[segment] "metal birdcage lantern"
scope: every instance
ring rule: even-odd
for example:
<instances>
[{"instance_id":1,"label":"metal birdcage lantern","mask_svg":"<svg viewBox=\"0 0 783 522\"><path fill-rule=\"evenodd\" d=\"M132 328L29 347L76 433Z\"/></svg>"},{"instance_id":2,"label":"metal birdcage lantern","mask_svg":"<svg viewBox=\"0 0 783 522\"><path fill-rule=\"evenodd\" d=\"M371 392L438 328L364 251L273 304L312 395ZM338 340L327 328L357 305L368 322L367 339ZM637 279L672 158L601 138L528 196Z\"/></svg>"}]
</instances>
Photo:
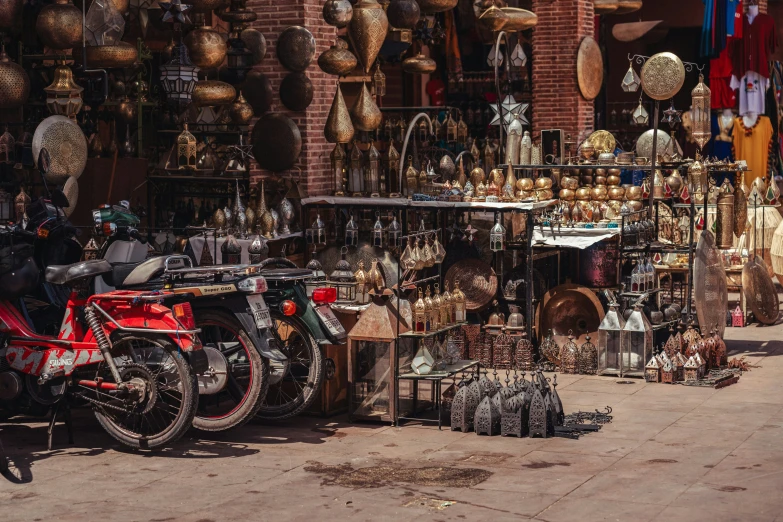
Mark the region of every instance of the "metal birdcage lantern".
<instances>
[{"instance_id":1,"label":"metal birdcage lantern","mask_svg":"<svg viewBox=\"0 0 783 522\"><path fill-rule=\"evenodd\" d=\"M711 137L711 91L708 86L704 83L704 77L700 73L698 85L691 91L692 99L691 111L692 127L692 136L700 150L708 143Z\"/></svg>"},{"instance_id":2,"label":"metal birdcage lantern","mask_svg":"<svg viewBox=\"0 0 783 522\"><path fill-rule=\"evenodd\" d=\"M739 305L731 312L732 322L732 327L745 327L745 319L744 314L740 306Z\"/></svg>"},{"instance_id":3,"label":"metal birdcage lantern","mask_svg":"<svg viewBox=\"0 0 783 522\"><path fill-rule=\"evenodd\" d=\"M528 431L530 437L538 437L547 438L550 430L550 418L547 410L547 406L539 385L533 383L529 388L531 396Z\"/></svg>"},{"instance_id":4,"label":"metal birdcage lantern","mask_svg":"<svg viewBox=\"0 0 783 522\"><path fill-rule=\"evenodd\" d=\"M459 430L465 433L473 429L475 413L481 398L480 388L477 380L475 378L468 384L461 386L456 394L452 403L451 418L451 431Z\"/></svg>"},{"instance_id":5,"label":"metal birdcage lantern","mask_svg":"<svg viewBox=\"0 0 783 522\"><path fill-rule=\"evenodd\" d=\"M381 97L385 96L386 92L386 75L382 72L379 61L376 65L376 68L372 78L373 80L374 93L376 97Z\"/></svg>"},{"instance_id":6,"label":"metal birdcage lantern","mask_svg":"<svg viewBox=\"0 0 783 522\"><path fill-rule=\"evenodd\" d=\"M342 144L337 143L330 154L330 160L331 170L334 182L334 196L345 196L345 178L346 156L345 151Z\"/></svg>"},{"instance_id":7,"label":"metal birdcage lantern","mask_svg":"<svg viewBox=\"0 0 783 522\"><path fill-rule=\"evenodd\" d=\"M687 361L684 357L681 352L677 351L674 356L670 358L672 363L673 375L673 382L680 382L684 380L684 366Z\"/></svg>"},{"instance_id":8,"label":"metal birdcage lantern","mask_svg":"<svg viewBox=\"0 0 783 522\"><path fill-rule=\"evenodd\" d=\"M660 364L659 359L656 355L653 355L648 362L645 367L645 371L644 376L646 382L656 383L661 382L661 368Z\"/></svg>"},{"instance_id":9,"label":"metal birdcage lantern","mask_svg":"<svg viewBox=\"0 0 783 522\"><path fill-rule=\"evenodd\" d=\"M364 192L368 193L370 197L380 197L381 157L379 152L374 145L374 142L371 142L367 157L367 167L364 173Z\"/></svg>"},{"instance_id":10,"label":"metal birdcage lantern","mask_svg":"<svg viewBox=\"0 0 783 522\"><path fill-rule=\"evenodd\" d=\"M640 97L638 106L634 110L631 115L632 122L636 125L640 126L644 126L648 124L649 120L649 114L643 105Z\"/></svg>"},{"instance_id":11,"label":"metal birdcage lantern","mask_svg":"<svg viewBox=\"0 0 783 522\"><path fill-rule=\"evenodd\" d=\"M699 364L696 359L695 356L691 356L687 361L684 367L684 377L685 381L691 381L691 382L699 380Z\"/></svg>"},{"instance_id":12,"label":"metal birdcage lantern","mask_svg":"<svg viewBox=\"0 0 783 522\"><path fill-rule=\"evenodd\" d=\"M198 72L201 70L191 62L187 48L181 41L173 49L171 60L165 64L160 66L160 79L163 90L169 103L178 109L183 109L190 103L193 90L198 79Z\"/></svg>"},{"instance_id":13,"label":"metal birdcage lantern","mask_svg":"<svg viewBox=\"0 0 783 522\"><path fill-rule=\"evenodd\" d=\"M311 227L307 228L305 232L306 240L308 244L319 245L326 245L326 234L325 225L318 213L315 220L312 224Z\"/></svg>"},{"instance_id":14,"label":"metal birdcage lantern","mask_svg":"<svg viewBox=\"0 0 783 522\"><path fill-rule=\"evenodd\" d=\"M445 124L446 130L446 141L451 142L456 142L458 138L458 125L456 121L452 117L451 111L449 111L447 117Z\"/></svg>"},{"instance_id":15,"label":"metal birdcage lantern","mask_svg":"<svg viewBox=\"0 0 783 522\"><path fill-rule=\"evenodd\" d=\"M674 384L674 368L671 359L666 359L663 364L661 368L661 382L667 384Z\"/></svg>"},{"instance_id":16,"label":"metal birdcage lantern","mask_svg":"<svg viewBox=\"0 0 783 522\"><path fill-rule=\"evenodd\" d=\"M530 340L526 338L526 334L523 333L522 338L517 341L514 356L514 365L517 370L529 371L533 369L533 346Z\"/></svg>"},{"instance_id":17,"label":"metal birdcage lantern","mask_svg":"<svg viewBox=\"0 0 783 522\"><path fill-rule=\"evenodd\" d=\"M327 279L321 263L317 260L316 251L314 248L311 260L309 262L306 266L307 269L312 271L312 276L305 281L306 293L308 297L312 297L313 292L315 289L327 286Z\"/></svg>"},{"instance_id":18,"label":"metal birdcage lantern","mask_svg":"<svg viewBox=\"0 0 783 522\"><path fill-rule=\"evenodd\" d=\"M350 265L346 259L348 249L344 246L341 250L341 258L337 263L334 270L329 277L329 286L335 288L337 293L337 302L341 304L351 304L356 302L357 283L354 274L351 269Z\"/></svg>"},{"instance_id":19,"label":"metal birdcage lantern","mask_svg":"<svg viewBox=\"0 0 783 522\"><path fill-rule=\"evenodd\" d=\"M644 372L645 361L653 351L653 334L651 325L643 312L641 303L637 303L622 330L621 341L620 376L635 375L642 376Z\"/></svg>"},{"instance_id":20,"label":"metal birdcage lantern","mask_svg":"<svg viewBox=\"0 0 783 522\"><path fill-rule=\"evenodd\" d=\"M388 227L387 232L387 243L390 248L399 249L401 245L402 229L401 224L396 220L396 215L392 215L392 220Z\"/></svg>"},{"instance_id":21,"label":"metal birdcage lantern","mask_svg":"<svg viewBox=\"0 0 783 522\"><path fill-rule=\"evenodd\" d=\"M354 247L358 245L359 232L359 228L357 224L354 220L352 213L345 228L345 246L354 246Z\"/></svg>"},{"instance_id":22,"label":"metal birdcage lantern","mask_svg":"<svg viewBox=\"0 0 783 522\"><path fill-rule=\"evenodd\" d=\"M423 334L427 331L428 321L428 316L425 303L423 296L423 292L421 288L418 288L418 298L413 306L413 320L414 332Z\"/></svg>"},{"instance_id":23,"label":"metal birdcage lantern","mask_svg":"<svg viewBox=\"0 0 783 522\"><path fill-rule=\"evenodd\" d=\"M376 211L376 221L373 226L372 233L372 245L375 247L382 248L386 246L387 242L387 232L382 223L380 219L380 213Z\"/></svg>"},{"instance_id":24,"label":"metal birdcage lantern","mask_svg":"<svg viewBox=\"0 0 783 522\"><path fill-rule=\"evenodd\" d=\"M368 274L365 268L363 260L359 260L357 270L353 273L356 280L356 302L359 304L367 304L370 300L370 295L369 293L372 288L372 284L369 280Z\"/></svg>"},{"instance_id":25,"label":"metal birdcage lantern","mask_svg":"<svg viewBox=\"0 0 783 522\"><path fill-rule=\"evenodd\" d=\"M598 339L598 374L608 374L621 375L622 369L621 359L622 355L622 332L626 322L619 310L619 305L616 303L611 303L608 311L599 326L598 330L599 334Z\"/></svg>"},{"instance_id":26,"label":"metal birdcage lantern","mask_svg":"<svg viewBox=\"0 0 783 522\"><path fill-rule=\"evenodd\" d=\"M514 360L513 351L515 343L513 338L505 333L502 333L494 339L493 354L493 367L496 369L510 369Z\"/></svg>"},{"instance_id":27,"label":"metal birdcage lantern","mask_svg":"<svg viewBox=\"0 0 783 522\"><path fill-rule=\"evenodd\" d=\"M629 62L629 68L624 77L621 84L622 88L625 92L637 92L641 84L641 80L639 76L636 72L633 67L633 62Z\"/></svg>"},{"instance_id":28,"label":"metal birdcage lantern","mask_svg":"<svg viewBox=\"0 0 783 522\"><path fill-rule=\"evenodd\" d=\"M496 222L490 232L490 249L494 252L499 252L505 250L505 240L506 230L500 222L500 216L499 212L496 216Z\"/></svg>"},{"instance_id":29,"label":"metal birdcage lantern","mask_svg":"<svg viewBox=\"0 0 783 522\"><path fill-rule=\"evenodd\" d=\"M196 168L197 146L196 138L189 131L187 121L183 125L183 131L178 135L176 140L177 162L177 167L179 170L194 169Z\"/></svg>"},{"instance_id":30,"label":"metal birdcage lantern","mask_svg":"<svg viewBox=\"0 0 783 522\"><path fill-rule=\"evenodd\" d=\"M561 348L560 357L560 364L561 372L567 374L574 374L579 373L579 350L574 341L575 339L571 330L569 330L568 339Z\"/></svg>"},{"instance_id":31,"label":"metal birdcage lantern","mask_svg":"<svg viewBox=\"0 0 783 522\"><path fill-rule=\"evenodd\" d=\"M361 196L364 191L363 157L363 155L356 141L354 141L350 157L350 161L348 183L348 191L354 196Z\"/></svg>"},{"instance_id":32,"label":"metal birdcage lantern","mask_svg":"<svg viewBox=\"0 0 783 522\"><path fill-rule=\"evenodd\" d=\"M387 166L386 179L387 185L385 189L382 186L382 192L389 191L391 192L390 197L400 197L400 194L395 191L398 186L398 176L400 165L400 154L394 146L393 140L390 140L389 146L387 152Z\"/></svg>"},{"instance_id":33,"label":"metal birdcage lantern","mask_svg":"<svg viewBox=\"0 0 783 522\"><path fill-rule=\"evenodd\" d=\"M586 342L580 347L579 356L579 373L583 374L594 375L597 373L598 361L598 355L596 346L591 342L590 343L591 338L588 334L586 337Z\"/></svg>"},{"instance_id":34,"label":"metal birdcage lantern","mask_svg":"<svg viewBox=\"0 0 783 522\"><path fill-rule=\"evenodd\" d=\"M16 153L16 140L6 128L5 132L0 137L0 162L9 163L15 163Z\"/></svg>"},{"instance_id":35,"label":"metal birdcage lantern","mask_svg":"<svg viewBox=\"0 0 783 522\"><path fill-rule=\"evenodd\" d=\"M455 280L455 286L454 291L452 294L452 299L454 306L454 322L466 322L466 301L465 294L460 290L459 285L459 280Z\"/></svg>"}]
</instances>

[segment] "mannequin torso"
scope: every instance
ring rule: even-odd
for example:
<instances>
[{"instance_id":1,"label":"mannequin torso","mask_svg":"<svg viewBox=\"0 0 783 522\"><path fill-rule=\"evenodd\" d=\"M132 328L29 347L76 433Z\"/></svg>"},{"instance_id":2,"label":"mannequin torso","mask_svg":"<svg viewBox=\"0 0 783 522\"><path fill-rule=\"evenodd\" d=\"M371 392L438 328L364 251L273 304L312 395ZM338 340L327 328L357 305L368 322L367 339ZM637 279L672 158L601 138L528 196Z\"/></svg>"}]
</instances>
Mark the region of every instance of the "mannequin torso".
<instances>
[{"instance_id":1,"label":"mannequin torso","mask_svg":"<svg viewBox=\"0 0 783 522\"><path fill-rule=\"evenodd\" d=\"M743 122L746 128L751 128L757 123L758 119L758 114L754 112L749 112L742 116Z\"/></svg>"}]
</instances>

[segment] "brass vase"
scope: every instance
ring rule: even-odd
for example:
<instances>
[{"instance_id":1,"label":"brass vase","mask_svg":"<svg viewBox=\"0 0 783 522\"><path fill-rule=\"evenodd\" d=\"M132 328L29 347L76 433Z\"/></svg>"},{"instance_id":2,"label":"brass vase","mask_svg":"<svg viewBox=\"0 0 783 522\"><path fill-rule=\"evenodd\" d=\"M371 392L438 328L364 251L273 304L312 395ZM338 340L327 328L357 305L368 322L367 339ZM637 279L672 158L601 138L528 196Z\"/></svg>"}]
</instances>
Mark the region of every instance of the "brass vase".
<instances>
[{"instance_id":1,"label":"brass vase","mask_svg":"<svg viewBox=\"0 0 783 522\"><path fill-rule=\"evenodd\" d=\"M82 12L67 0L57 0L54 4L45 5L41 10L36 21L36 31L43 44L50 48L59 50L70 49L81 45L82 39Z\"/></svg>"},{"instance_id":2,"label":"brass vase","mask_svg":"<svg viewBox=\"0 0 783 522\"><path fill-rule=\"evenodd\" d=\"M222 64L226 57L227 51L227 46L226 42L216 30L209 26L201 26L190 31L184 39L192 63L203 69L216 69Z\"/></svg>"},{"instance_id":3,"label":"brass vase","mask_svg":"<svg viewBox=\"0 0 783 522\"><path fill-rule=\"evenodd\" d=\"M254 116L254 112L252 107L245 99L241 91L240 92L236 100L228 106L228 113L232 122L236 125L248 125Z\"/></svg>"},{"instance_id":4,"label":"brass vase","mask_svg":"<svg viewBox=\"0 0 783 522\"><path fill-rule=\"evenodd\" d=\"M376 129L380 126L382 118L381 112L372 98L367 87L366 83L363 83L359 96L350 111L351 119L355 128L364 131L372 131Z\"/></svg>"},{"instance_id":5,"label":"brass vase","mask_svg":"<svg viewBox=\"0 0 783 522\"><path fill-rule=\"evenodd\" d=\"M349 143L355 134L354 127L343 96L339 82L338 81L336 92L332 104L324 129L324 133L326 140L330 143Z\"/></svg>"},{"instance_id":6,"label":"brass vase","mask_svg":"<svg viewBox=\"0 0 783 522\"><path fill-rule=\"evenodd\" d=\"M353 53L348 49L348 45L345 40L338 38L334 45L320 55L318 59L318 64L321 69L328 74L339 76L345 76L355 69L357 64L357 60Z\"/></svg>"},{"instance_id":7,"label":"brass vase","mask_svg":"<svg viewBox=\"0 0 783 522\"><path fill-rule=\"evenodd\" d=\"M20 107L26 103L29 95L30 87L30 80L24 68L9 59L4 47L0 51L0 109L7 109Z\"/></svg>"},{"instance_id":8,"label":"brass vase","mask_svg":"<svg viewBox=\"0 0 783 522\"><path fill-rule=\"evenodd\" d=\"M115 107L115 116L124 123L128 124L135 123L137 116L137 106L138 108L137 102L131 101L126 95L123 100L117 103Z\"/></svg>"},{"instance_id":9,"label":"brass vase","mask_svg":"<svg viewBox=\"0 0 783 522\"><path fill-rule=\"evenodd\" d=\"M375 0L360 0L354 7L352 18L349 27L349 33L354 48L363 67L365 73L369 74L370 69L376 58L386 37L388 29L388 20L385 12L379 3Z\"/></svg>"},{"instance_id":10,"label":"brass vase","mask_svg":"<svg viewBox=\"0 0 783 522\"><path fill-rule=\"evenodd\" d=\"M262 180L261 185L261 189L259 193L259 204L256 213L257 227L257 231L267 239L272 239L272 232L274 229L274 218L271 212L268 208L265 199L265 194L264 181Z\"/></svg>"}]
</instances>

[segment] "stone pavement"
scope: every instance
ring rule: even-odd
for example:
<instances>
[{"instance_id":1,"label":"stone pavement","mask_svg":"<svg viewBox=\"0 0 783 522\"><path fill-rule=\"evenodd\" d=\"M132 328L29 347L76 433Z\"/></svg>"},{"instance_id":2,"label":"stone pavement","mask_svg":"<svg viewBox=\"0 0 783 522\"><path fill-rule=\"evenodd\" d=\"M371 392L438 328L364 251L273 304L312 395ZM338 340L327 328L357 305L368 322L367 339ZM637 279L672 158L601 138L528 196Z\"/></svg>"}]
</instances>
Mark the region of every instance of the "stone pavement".
<instances>
[{"instance_id":1,"label":"stone pavement","mask_svg":"<svg viewBox=\"0 0 783 522\"><path fill-rule=\"evenodd\" d=\"M586 521L596 520L783 521L783 405L780 400L783 389L783 325L766 328L726 329L731 354L747 354L749 362L761 366L744 375L737 385L718 390L637 382L624 386L612 378L558 376L559 390L566 412L613 406L614 422L580 440L491 438L412 425L397 428L376 424L348 424L346 419L299 418L279 425L250 424L236 432L204 437L193 431L173 448L153 455L124 451L102 432L88 412L75 414L75 446L66 445L64 428L56 432L56 450L45 450L46 426L41 423L1 425L0 434L20 480L0 480L0 516L3 521L26 520L186 521L263 520L501 520Z\"/></svg>"}]
</instances>

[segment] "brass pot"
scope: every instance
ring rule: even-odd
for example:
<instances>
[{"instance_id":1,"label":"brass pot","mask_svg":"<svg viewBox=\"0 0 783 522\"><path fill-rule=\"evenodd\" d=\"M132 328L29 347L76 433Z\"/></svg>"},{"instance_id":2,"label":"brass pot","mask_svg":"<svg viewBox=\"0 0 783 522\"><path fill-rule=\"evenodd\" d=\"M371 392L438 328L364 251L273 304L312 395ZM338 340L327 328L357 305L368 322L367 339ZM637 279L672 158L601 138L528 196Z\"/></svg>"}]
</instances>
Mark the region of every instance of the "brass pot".
<instances>
[{"instance_id":1,"label":"brass pot","mask_svg":"<svg viewBox=\"0 0 783 522\"><path fill-rule=\"evenodd\" d=\"M324 4L322 12L323 18L327 24L340 28L346 27L350 23L353 12L353 8L349 0L327 0Z\"/></svg>"},{"instance_id":2,"label":"brass pot","mask_svg":"<svg viewBox=\"0 0 783 522\"><path fill-rule=\"evenodd\" d=\"M610 200L617 200L622 201L625 196L625 188L618 186L612 186L608 189L607 193Z\"/></svg>"},{"instance_id":3,"label":"brass pot","mask_svg":"<svg viewBox=\"0 0 783 522\"><path fill-rule=\"evenodd\" d=\"M337 87L330 111L324 129L324 133L326 140L330 143L349 143L353 137L355 132L341 89L338 81Z\"/></svg>"},{"instance_id":4,"label":"brass pot","mask_svg":"<svg viewBox=\"0 0 783 522\"><path fill-rule=\"evenodd\" d=\"M640 201L643 196L643 190L641 186L632 186L626 188L625 192L625 196L627 200L632 201Z\"/></svg>"},{"instance_id":5,"label":"brass pot","mask_svg":"<svg viewBox=\"0 0 783 522\"><path fill-rule=\"evenodd\" d=\"M386 13L388 20L392 27L399 29L414 29L420 18L421 13L420 8L416 0L392 0L386 9Z\"/></svg>"},{"instance_id":6,"label":"brass pot","mask_svg":"<svg viewBox=\"0 0 783 522\"><path fill-rule=\"evenodd\" d=\"M415 56L407 58L402 62L402 68L406 73L413 74L426 74L431 73L436 70L436 62L432 59L423 55L424 54L419 53Z\"/></svg>"},{"instance_id":7,"label":"brass pot","mask_svg":"<svg viewBox=\"0 0 783 522\"><path fill-rule=\"evenodd\" d=\"M631 210L633 212L639 211L642 210L643 206L643 202L639 200L634 200L630 201L627 201L626 204Z\"/></svg>"},{"instance_id":8,"label":"brass pot","mask_svg":"<svg viewBox=\"0 0 783 522\"><path fill-rule=\"evenodd\" d=\"M502 29L508 32L515 32L527 30L536 26L538 19L537 15L530 11L523 9L511 7L502 7L501 10L507 15L507 19Z\"/></svg>"},{"instance_id":9,"label":"brass pot","mask_svg":"<svg viewBox=\"0 0 783 522\"><path fill-rule=\"evenodd\" d=\"M236 125L245 125L249 124L255 114L252 107L245 99L241 91L240 92L236 100L228 106L228 113L232 122Z\"/></svg>"},{"instance_id":10,"label":"brass pot","mask_svg":"<svg viewBox=\"0 0 783 522\"><path fill-rule=\"evenodd\" d=\"M475 167L470 174L470 180L474 187L478 188L479 184L486 181L486 175L483 169L479 167Z\"/></svg>"},{"instance_id":11,"label":"brass pot","mask_svg":"<svg viewBox=\"0 0 783 522\"><path fill-rule=\"evenodd\" d=\"M425 14L432 14L451 10L458 5L458 0L417 0L420 7L421 12Z\"/></svg>"},{"instance_id":12,"label":"brass pot","mask_svg":"<svg viewBox=\"0 0 783 522\"><path fill-rule=\"evenodd\" d=\"M376 129L381 125L382 115L380 111L369 92L366 83L363 83L359 96L350 110L351 119L355 128L364 131L371 131Z\"/></svg>"},{"instance_id":13,"label":"brass pot","mask_svg":"<svg viewBox=\"0 0 783 522\"><path fill-rule=\"evenodd\" d=\"M565 189L576 190L579 186L579 181L576 177L568 176L563 176L560 181L560 186Z\"/></svg>"},{"instance_id":14,"label":"brass pot","mask_svg":"<svg viewBox=\"0 0 783 522\"><path fill-rule=\"evenodd\" d=\"M202 26L191 30L184 39L185 44L187 47L192 63L203 69L216 69L224 62L227 52L227 46L226 42L216 30L209 26Z\"/></svg>"},{"instance_id":15,"label":"brass pot","mask_svg":"<svg viewBox=\"0 0 783 522\"><path fill-rule=\"evenodd\" d=\"M603 176L596 176L595 175L594 180L595 185L603 186L607 184L606 179L607 181L607 178Z\"/></svg>"},{"instance_id":16,"label":"brass pot","mask_svg":"<svg viewBox=\"0 0 783 522\"><path fill-rule=\"evenodd\" d=\"M0 52L0 109L8 109L20 107L26 103L29 95L30 87L30 80L24 68L12 61L10 59L3 48Z\"/></svg>"},{"instance_id":17,"label":"brass pot","mask_svg":"<svg viewBox=\"0 0 783 522\"><path fill-rule=\"evenodd\" d=\"M315 56L316 46L315 38L309 30L300 26L292 26L287 28L281 33L276 45L276 52L278 59L283 67L294 72L301 72L307 69Z\"/></svg>"},{"instance_id":18,"label":"brass pot","mask_svg":"<svg viewBox=\"0 0 783 522\"><path fill-rule=\"evenodd\" d=\"M621 179L619 175L611 175L607 177L606 181L607 185L614 186L620 185L621 181Z\"/></svg>"},{"instance_id":19,"label":"brass pot","mask_svg":"<svg viewBox=\"0 0 783 522\"><path fill-rule=\"evenodd\" d=\"M378 2L374 0L360 0L354 7L354 12L348 28L353 45L365 73L369 72L385 40L389 25L386 13ZM423 6L419 5L425 13Z\"/></svg>"},{"instance_id":20,"label":"brass pot","mask_svg":"<svg viewBox=\"0 0 783 522\"><path fill-rule=\"evenodd\" d=\"M478 19L479 24L488 31L493 32L502 31L507 21L509 21L509 15L493 4L489 8L482 12Z\"/></svg>"},{"instance_id":21,"label":"brass pot","mask_svg":"<svg viewBox=\"0 0 783 522\"><path fill-rule=\"evenodd\" d=\"M595 201L605 201L607 198L607 189L603 186L596 186L591 189L591 199Z\"/></svg>"},{"instance_id":22,"label":"brass pot","mask_svg":"<svg viewBox=\"0 0 783 522\"><path fill-rule=\"evenodd\" d=\"M345 40L338 38L334 45L320 55L318 59L318 64L321 69L328 74L339 76L346 76L356 68L357 60L353 53L348 49L348 45Z\"/></svg>"},{"instance_id":23,"label":"brass pot","mask_svg":"<svg viewBox=\"0 0 783 522\"><path fill-rule=\"evenodd\" d=\"M608 207L614 215L613 217L620 214L623 202L622 200L616 200L612 199L606 202ZM610 217L605 215L604 217Z\"/></svg>"},{"instance_id":24,"label":"brass pot","mask_svg":"<svg viewBox=\"0 0 783 522\"><path fill-rule=\"evenodd\" d=\"M6 31L18 32L21 28L21 18L24 0L0 0L0 29Z\"/></svg>"},{"instance_id":25,"label":"brass pot","mask_svg":"<svg viewBox=\"0 0 783 522\"><path fill-rule=\"evenodd\" d=\"M607 169L608 176L618 176L618 178L621 174L621 169L617 168L611 168Z\"/></svg>"},{"instance_id":26,"label":"brass pot","mask_svg":"<svg viewBox=\"0 0 783 522\"><path fill-rule=\"evenodd\" d=\"M576 199L582 201L586 201L590 200L591 196L591 189L588 187L580 187L575 191L575 195Z\"/></svg>"},{"instance_id":27,"label":"brass pot","mask_svg":"<svg viewBox=\"0 0 783 522\"><path fill-rule=\"evenodd\" d=\"M276 172L281 172L292 168L296 163L300 155L302 147L302 137L297 125L287 116L281 113L269 113L259 118L252 131L252 149L256 160L260 168Z\"/></svg>"},{"instance_id":28,"label":"brass pot","mask_svg":"<svg viewBox=\"0 0 783 522\"><path fill-rule=\"evenodd\" d=\"M92 46L86 46L86 54L89 67L104 68L124 68L132 66L138 60L138 52L136 47L129 43L122 41L112 45ZM79 52L74 53L74 59L77 63L81 63L82 59L82 54L80 50Z\"/></svg>"},{"instance_id":29,"label":"brass pot","mask_svg":"<svg viewBox=\"0 0 783 522\"><path fill-rule=\"evenodd\" d=\"M537 201L544 201L548 200L553 199L554 195L552 189L535 189L535 196Z\"/></svg>"},{"instance_id":30,"label":"brass pot","mask_svg":"<svg viewBox=\"0 0 783 522\"><path fill-rule=\"evenodd\" d=\"M611 152L600 153L598 159L598 163L602 165L611 165L615 164L615 155Z\"/></svg>"},{"instance_id":31,"label":"brass pot","mask_svg":"<svg viewBox=\"0 0 783 522\"><path fill-rule=\"evenodd\" d=\"M36 22L36 31L43 44L50 48L59 50L70 49L81 45L82 39L82 12L67 0L57 0L54 4L45 5L38 15Z\"/></svg>"},{"instance_id":32,"label":"brass pot","mask_svg":"<svg viewBox=\"0 0 783 522\"><path fill-rule=\"evenodd\" d=\"M568 189L561 189L559 192L559 197L561 200L568 201L573 201L575 197L575 193L574 190Z\"/></svg>"},{"instance_id":33,"label":"brass pot","mask_svg":"<svg viewBox=\"0 0 783 522\"><path fill-rule=\"evenodd\" d=\"M531 178L521 178L517 180L516 187L519 190L528 191L533 190L535 185L534 182Z\"/></svg>"},{"instance_id":34,"label":"brass pot","mask_svg":"<svg viewBox=\"0 0 783 522\"><path fill-rule=\"evenodd\" d=\"M229 84L221 81L213 80L201 80L196 83L192 93L192 102L195 107L216 106L227 104L232 102L236 97L236 90Z\"/></svg>"},{"instance_id":35,"label":"brass pot","mask_svg":"<svg viewBox=\"0 0 783 522\"><path fill-rule=\"evenodd\" d=\"M673 196L679 196L681 190L683 185L683 180L679 173L678 169L674 169L670 175L666 179L666 183L670 186Z\"/></svg>"},{"instance_id":36,"label":"brass pot","mask_svg":"<svg viewBox=\"0 0 783 522\"><path fill-rule=\"evenodd\" d=\"M312 101L314 93L314 89L312 83L305 73L301 72L294 72L288 74L281 83L279 92L281 101L286 108L293 111L303 111L309 106Z\"/></svg>"},{"instance_id":37,"label":"brass pot","mask_svg":"<svg viewBox=\"0 0 783 522\"><path fill-rule=\"evenodd\" d=\"M600 176L605 177L607 174L607 169L602 167L600 167L593 170L593 171L596 176Z\"/></svg>"},{"instance_id":38,"label":"brass pot","mask_svg":"<svg viewBox=\"0 0 783 522\"><path fill-rule=\"evenodd\" d=\"M117 103L115 107L115 114L123 123L130 124L136 122L138 105L135 101L131 101L126 95L123 100Z\"/></svg>"},{"instance_id":39,"label":"brass pot","mask_svg":"<svg viewBox=\"0 0 783 522\"><path fill-rule=\"evenodd\" d=\"M551 178L545 177L542 176L537 179L536 178L535 185L536 189L551 189L552 187L552 182Z\"/></svg>"},{"instance_id":40,"label":"brass pot","mask_svg":"<svg viewBox=\"0 0 783 522\"><path fill-rule=\"evenodd\" d=\"M595 147L591 144L586 142L581 145L580 154L583 159L590 162L595 155Z\"/></svg>"},{"instance_id":41,"label":"brass pot","mask_svg":"<svg viewBox=\"0 0 783 522\"><path fill-rule=\"evenodd\" d=\"M580 184L584 186L589 186L593 184L593 176L588 174L582 174L580 177ZM586 171L584 172L588 172L590 171Z\"/></svg>"},{"instance_id":42,"label":"brass pot","mask_svg":"<svg viewBox=\"0 0 783 522\"><path fill-rule=\"evenodd\" d=\"M492 169L490 172L487 184L495 183L495 184L499 189L503 187L505 183L505 177L502 169Z\"/></svg>"}]
</instances>

